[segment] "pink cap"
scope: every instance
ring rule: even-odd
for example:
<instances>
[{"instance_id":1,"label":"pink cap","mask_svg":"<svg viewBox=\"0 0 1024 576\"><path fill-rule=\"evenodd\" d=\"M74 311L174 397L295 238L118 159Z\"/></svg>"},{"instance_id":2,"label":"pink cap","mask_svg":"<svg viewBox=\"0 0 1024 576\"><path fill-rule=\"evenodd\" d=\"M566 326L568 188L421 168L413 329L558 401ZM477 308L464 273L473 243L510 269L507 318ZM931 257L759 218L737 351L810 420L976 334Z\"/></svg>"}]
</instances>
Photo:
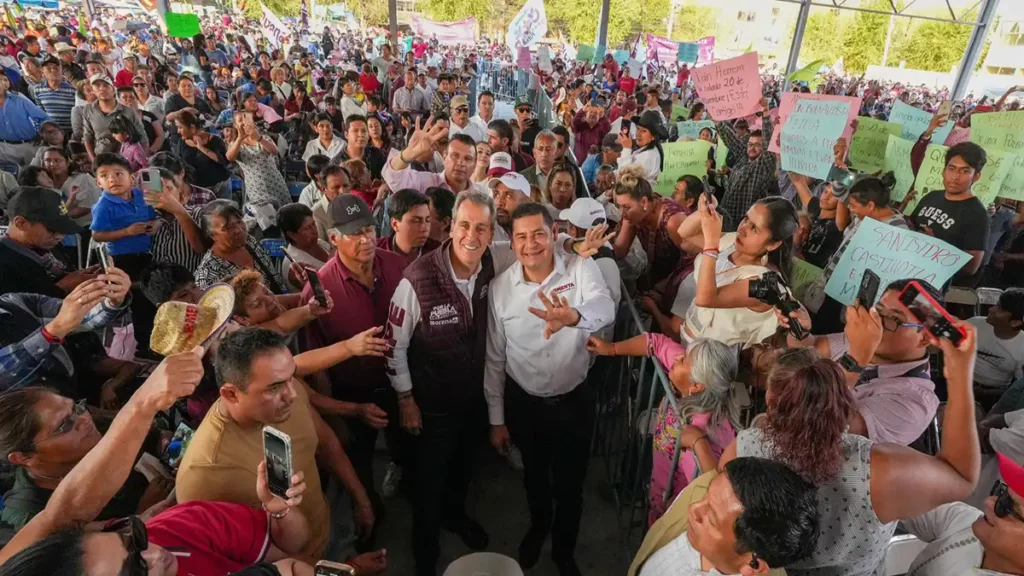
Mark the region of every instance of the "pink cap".
<instances>
[{"instance_id":1,"label":"pink cap","mask_svg":"<svg viewBox=\"0 0 1024 576\"><path fill-rule=\"evenodd\" d=\"M1019 496L1024 497L1024 467L1014 461L1010 458L998 452L999 469L1002 479L1012 491Z\"/></svg>"}]
</instances>

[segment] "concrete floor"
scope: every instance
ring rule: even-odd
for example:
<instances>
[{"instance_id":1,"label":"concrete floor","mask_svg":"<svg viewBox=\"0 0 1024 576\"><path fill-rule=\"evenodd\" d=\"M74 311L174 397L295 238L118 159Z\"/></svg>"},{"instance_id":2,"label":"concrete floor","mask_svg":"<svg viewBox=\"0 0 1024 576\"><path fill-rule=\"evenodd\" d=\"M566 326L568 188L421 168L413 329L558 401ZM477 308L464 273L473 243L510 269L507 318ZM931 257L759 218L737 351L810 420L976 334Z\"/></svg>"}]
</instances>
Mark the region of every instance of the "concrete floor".
<instances>
[{"instance_id":1,"label":"concrete floor","mask_svg":"<svg viewBox=\"0 0 1024 576\"><path fill-rule=\"evenodd\" d=\"M488 446L482 448L467 508L471 516L478 520L490 536L489 551L503 554L515 559L520 541L528 529L529 517L521 474L513 469ZM576 554L577 563L584 576L615 576L625 574L630 562L616 515L615 506L599 496L599 487L606 484L606 474L602 459L592 458L585 485L584 511ZM382 545L388 549L389 575L413 575L414 567L411 549L411 506L406 498L398 496L386 501L387 513L381 533ZM450 562L471 552L456 535L442 531L439 576ZM526 576L558 576L558 572L550 557L550 537L536 566L526 572ZM379 454L375 476L378 484L383 477L386 456Z\"/></svg>"}]
</instances>

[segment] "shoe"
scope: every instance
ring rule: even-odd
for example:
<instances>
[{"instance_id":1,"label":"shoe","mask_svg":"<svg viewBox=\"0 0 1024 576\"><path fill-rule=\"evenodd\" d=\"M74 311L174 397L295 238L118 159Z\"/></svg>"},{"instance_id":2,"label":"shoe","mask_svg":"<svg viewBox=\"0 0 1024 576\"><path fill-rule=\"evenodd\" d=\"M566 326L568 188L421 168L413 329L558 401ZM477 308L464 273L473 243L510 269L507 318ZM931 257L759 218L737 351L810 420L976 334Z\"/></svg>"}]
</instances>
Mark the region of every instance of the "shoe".
<instances>
[{"instance_id":1,"label":"shoe","mask_svg":"<svg viewBox=\"0 0 1024 576\"><path fill-rule=\"evenodd\" d=\"M392 461L387 466L381 488L381 493L384 498L393 498L397 493L402 480L403 472L402 468L396 463Z\"/></svg>"},{"instance_id":2,"label":"shoe","mask_svg":"<svg viewBox=\"0 0 1024 576\"><path fill-rule=\"evenodd\" d=\"M524 470L524 466L521 452L515 445L511 446L508 454L506 458L511 468L518 472L522 472Z\"/></svg>"},{"instance_id":3,"label":"shoe","mask_svg":"<svg viewBox=\"0 0 1024 576\"><path fill-rule=\"evenodd\" d=\"M542 548L547 536L546 533L535 529L531 527L523 539L519 547L519 564L525 570L531 568L538 562Z\"/></svg>"},{"instance_id":4,"label":"shoe","mask_svg":"<svg viewBox=\"0 0 1024 576\"><path fill-rule=\"evenodd\" d=\"M489 544L489 537L487 533L479 523L467 517L455 524L449 524L445 525L445 529L459 536L466 546L475 551L481 551L486 549Z\"/></svg>"},{"instance_id":5,"label":"shoe","mask_svg":"<svg viewBox=\"0 0 1024 576\"><path fill-rule=\"evenodd\" d=\"M554 560L560 576L581 576L581 572L578 567L573 557L567 557L569 558L558 559Z\"/></svg>"}]
</instances>

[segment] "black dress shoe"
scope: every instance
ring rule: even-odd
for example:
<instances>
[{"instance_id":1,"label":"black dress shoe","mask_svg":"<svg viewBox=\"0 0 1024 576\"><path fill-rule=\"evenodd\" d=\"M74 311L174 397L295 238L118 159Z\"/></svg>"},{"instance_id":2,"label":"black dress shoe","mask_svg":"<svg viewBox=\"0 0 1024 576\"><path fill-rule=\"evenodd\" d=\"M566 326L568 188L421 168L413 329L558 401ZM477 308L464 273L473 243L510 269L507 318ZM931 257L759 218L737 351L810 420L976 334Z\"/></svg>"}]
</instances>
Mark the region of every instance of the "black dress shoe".
<instances>
[{"instance_id":1,"label":"black dress shoe","mask_svg":"<svg viewBox=\"0 0 1024 576\"><path fill-rule=\"evenodd\" d=\"M532 567L538 562L542 548L547 536L546 531L537 530L531 527L523 539L519 547L519 564L524 570Z\"/></svg>"},{"instance_id":2,"label":"black dress shoe","mask_svg":"<svg viewBox=\"0 0 1024 576\"><path fill-rule=\"evenodd\" d=\"M570 558L554 559L554 560L560 576L581 576L581 572L578 567L573 557L568 557Z\"/></svg>"},{"instance_id":3,"label":"black dress shoe","mask_svg":"<svg viewBox=\"0 0 1024 576\"><path fill-rule=\"evenodd\" d=\"M478 551L485 550L489 544L489 536L480 524L473 520L467 517L460 521L446 525L445 529L459 536L466 546L473 550Z\"/></svg>"}]
</instances>

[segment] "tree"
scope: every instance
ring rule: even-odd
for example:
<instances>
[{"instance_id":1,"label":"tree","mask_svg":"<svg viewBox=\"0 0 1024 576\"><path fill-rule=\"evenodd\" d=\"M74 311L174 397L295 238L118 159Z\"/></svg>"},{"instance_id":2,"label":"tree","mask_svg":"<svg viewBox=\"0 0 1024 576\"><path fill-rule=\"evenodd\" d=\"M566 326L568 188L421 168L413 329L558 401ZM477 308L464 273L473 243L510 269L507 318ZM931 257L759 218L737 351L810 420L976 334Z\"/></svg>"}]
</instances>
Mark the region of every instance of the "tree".
<instances>
[{"instance_id":1,"label":"tree","mask_svg":"<svg viewBox=\"0 0 1024 576\"><path fill-rule=\"evenodd\" d=\"M825 61L830 65L834 64L843 54L842 45L836 40L842 37L842 31L846 22L840 17L838 9L814 10L808 18L801 47L800 56L800 62L809 63L820 59Z\"/></svg>"},{"instance_id":2,"label":"tree","mask_svg":"<svg viewBox=\"0 0 1024 576\"><path fill-rule=\"evenodd\" d=\"M462 20L471 16L475 17L479 23L486 23L495 12L495 4L490 2L482 2L462 0L420 0L417 4L417 8L434 21L449 22Z\"/></svg>"},{"instance_id":3,"label":"tree","mask_svg":"<svg viewBox=\"0 0 1024 576\"><path fill-rule=\"evenodd\" d=\"M299 16L300 10L301 0L261 0L273 13L282 18L292 16ZM246 5L245 15L249 18L253 18L258 20L262 18L262 10L260 6L260 0L249 0ZM387 13L385 11L385 18Z\"/></svg>"},{"instance_id":4,"label":"tree","mask_svg":"<svg viewBox=\"0 0 1024 576\"><path fill-rule=\"evenodd\" d=\"M707 36L719 36L718 29L720 18L720 9L715 7L688 5L677 11L671 35L672 40L684 42L691 42Z\"/></svg>"},{"instance_id":5,"label":"tree","mask_svg":"<svg viewBox=\"0 0 1024 576\"><path fill-rule=\"evenodd\" d=\"M610 5L607 46L612 47L621 45L627 41L631 41L639 32L663 29L663 20L668 16L669 0L652 0L640 3L630 0L611 0ZM588 44L593 43L596 36L600 3L595 0L567 0L546 4L549 33L551 37L561 30L569 39Z\"/></svg>"},{"instance_id":6,"label":"tree","mask_svg":"<svg viewBox=\"0 0 1024 576\"><path fill-rule=\"evenodd\" d=\"M898 45L893 52L893 61L905 61L907 68L941 72L948 72L960 63L972 32L972 26L950 22L924 21L912 28L906 40ZM977 16L977 12L969 12L962 17L966 21L973 21ZM948 12L935 12L935 16L948 16ZM983 62L984 54L978 61Z\"/></svg>"},{"instance_id":7,"label":"tree","mask_svg":"<svg viewBox=\"0 0 1024 576\"><path fill-rule=\"evenodd\" d=\"M844 66L846 71L857 74L865 71L870 64L880 64L890 19L890 15L864 12L858 12L854 17L850 26L845 29L842 38L842 54L844 58ZM892 7L887 0L870 0L862 3L862 7L887 12L891 11Z\"/></svg>"},{"instance_id":8,"label":"tree","mask_svg":"<svg viewBox=\"0 0 1024 576\"><path fill-rule=\"evenodd\" d=\"M387 27L389 23L389 17L388 0L358 0L347 5L360 20L363 25L368 26L376 26Z\"/></svg>"}]
</instances>

